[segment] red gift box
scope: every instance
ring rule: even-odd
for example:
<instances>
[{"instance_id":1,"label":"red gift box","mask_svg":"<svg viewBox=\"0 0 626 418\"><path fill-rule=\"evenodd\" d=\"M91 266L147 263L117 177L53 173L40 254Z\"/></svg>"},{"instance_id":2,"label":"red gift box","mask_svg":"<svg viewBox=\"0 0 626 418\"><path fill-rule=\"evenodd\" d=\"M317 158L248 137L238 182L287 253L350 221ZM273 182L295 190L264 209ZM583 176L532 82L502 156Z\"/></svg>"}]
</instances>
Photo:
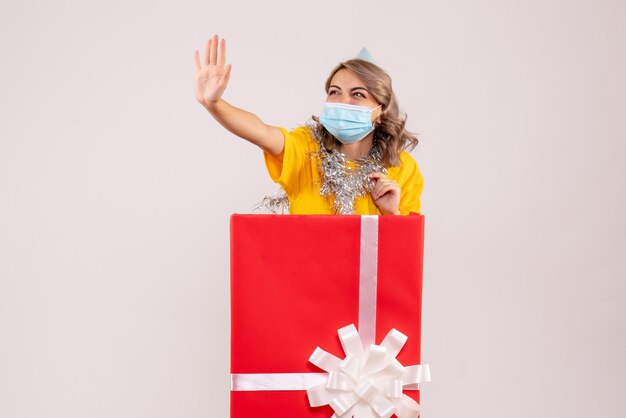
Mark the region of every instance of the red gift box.
<instances>
[{"instance_id":1,"label":"red gift box","mask_svg":"<svg viewBox=\"0 0 626 418\"><path fill-rule=\"evenodd\" d=\"M395 216L321 215L235 215L231 219L231 376L275 376L301 374L313 376L325 372L307 360L318 346L342 360L346 355L336 331L350 324L358 325L362 337L365 330L363 315L374 315L368 343L378 343L394 328L409 337L396 358L402 365L420 365L423 238L424 217L420 215ZM306 390L286 390L263 387L247 390L235 384L231 389L231 417L239 418L260 417L292 418L297 417L331 417L334 412L330 405L311 407ZM369 287L371 295L364 294L364 269L374 273L374 287ZM404 394L419 402L419 391L405 389Z\"/></svg>"}]
</instances>

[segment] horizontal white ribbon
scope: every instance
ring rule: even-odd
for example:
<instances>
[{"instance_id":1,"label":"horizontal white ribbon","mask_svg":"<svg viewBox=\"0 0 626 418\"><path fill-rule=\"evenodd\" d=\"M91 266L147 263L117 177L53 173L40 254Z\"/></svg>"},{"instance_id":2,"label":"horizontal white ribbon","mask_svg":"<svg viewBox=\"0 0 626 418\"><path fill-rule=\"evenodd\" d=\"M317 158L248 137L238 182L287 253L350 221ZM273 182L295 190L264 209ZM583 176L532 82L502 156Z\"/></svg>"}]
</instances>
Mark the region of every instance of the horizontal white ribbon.
<instances>
[{"instance_id":1,"label":"horizontal white ribbon","mask_svg":"<svg viewBox=\"0 0 626 418\"><path fill-rule=\"evenodd\" d=\"M231 390L236 391L297 391L306 390L314 386L324 383L327 379L327 373L260 373L256 374L231 374Z\"/></svg>"},{"instance_id":2,"label":"horizontal white ribbon","mask_svg":"<svg viewBox=\"0 0 626 418\"><path fill-rule=\"evenodd\" d=\"M296 391L307 390L315 386L326 382L328 378L328 373L250 373L248 374L231 374L231 381L230 390L235 391ZM423 365L405 366L405 372L408 378L403 380L403 386L404 390L419 390L419 383L411 384L408 381L425 382L430 381L430 375L429 364Z\"/></svg>"}]
</instances>

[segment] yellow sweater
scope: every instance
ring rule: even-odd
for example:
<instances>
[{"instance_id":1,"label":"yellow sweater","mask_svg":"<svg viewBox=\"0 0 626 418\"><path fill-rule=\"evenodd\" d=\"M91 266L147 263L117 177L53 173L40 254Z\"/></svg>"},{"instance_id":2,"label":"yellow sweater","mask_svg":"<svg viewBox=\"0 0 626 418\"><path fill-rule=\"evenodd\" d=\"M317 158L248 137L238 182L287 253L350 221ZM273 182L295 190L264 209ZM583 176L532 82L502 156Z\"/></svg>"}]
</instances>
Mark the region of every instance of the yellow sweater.
<instances>
[{"instance_id":1,"label":"yellow sweater","mask_svg":"<svg viewBox=\"0 0 626 418\"><path fill-rule=\"evenodd\" d=\"M290 131L282 127L277 127L283 132L285 139L283 152L276 156L264 152L264 159L269 174L273 181L281 185L289 197L290 214L333 214L332 208L333 198L325 198L320 195L321 179L318 161L310 158L310 152L315 152L319 149L319 145L313 138L309 128L304 125ZM416 162L408 152L401 151L399 155L401 165L397 167L388 167L387 177L396 180L401 189L399 208L401 215L406 215L410 212L420 213L420 198L423 188L423 177ZM355 214L362 215L381 215L370 194L366 195L355 200Z\"/></svg>"}]
</instances>

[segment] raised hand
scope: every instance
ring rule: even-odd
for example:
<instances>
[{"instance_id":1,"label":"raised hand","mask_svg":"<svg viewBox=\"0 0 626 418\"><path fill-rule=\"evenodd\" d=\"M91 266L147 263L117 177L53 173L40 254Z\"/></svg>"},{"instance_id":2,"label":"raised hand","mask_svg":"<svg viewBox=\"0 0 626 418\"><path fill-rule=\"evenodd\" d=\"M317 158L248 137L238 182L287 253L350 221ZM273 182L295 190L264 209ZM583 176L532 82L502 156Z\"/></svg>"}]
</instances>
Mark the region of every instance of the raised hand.
<instances>
[{"instance_id":1,"label":"raised hand","mask_svg":"<svg viewBox=\"0 0 626 418\"><path fill-rule=\"evenodd\" d=\"M204 60L201 61L199 51L195 50L194 54L195 68L195 89L197 101L206 106L219 101L227 85L230 76L231 68L231 64L225 65L226 57L226 46L225 39L219 39L216 33L212 38L207 41Z\"/></svg>"}]
</instances>

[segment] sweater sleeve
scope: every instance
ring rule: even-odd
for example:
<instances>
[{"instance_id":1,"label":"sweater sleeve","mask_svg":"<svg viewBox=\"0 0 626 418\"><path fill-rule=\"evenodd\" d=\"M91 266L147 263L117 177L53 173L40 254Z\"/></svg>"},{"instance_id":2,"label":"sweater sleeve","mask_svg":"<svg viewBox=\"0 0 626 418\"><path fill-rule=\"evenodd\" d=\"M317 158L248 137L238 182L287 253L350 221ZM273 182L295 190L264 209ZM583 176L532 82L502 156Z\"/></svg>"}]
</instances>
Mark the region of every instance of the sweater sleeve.
<instances>
[{"instance_id":1,"label":"sweater sleeve","mask_svg":"<svg viewBox=\"0 0 626 418\"><path fill-rule=\"evenodd\" d=\"M402 176L400 184L401 190L399 209L401 215L407 215L411 212L420 213L421 205L420 199L423 189L424 183L422 175L418 165L410 154L403 152L401 156L402 166Z\"/></svg>"},{"instance_id":2,"label":"sweater sleeve","mask_svg":"<svg viewBox=\"0 0 626 418\"><path fill-rule=\"evenodd\" d=\"M299 184L299 174L303 166L306 153L306 148L307 134L304 127L299 127L291 131L288 130L283 127L277 127L283 132L284 138L284 147L282 152L278 155L274 156L264 151L264 160L268 173L273 181L281 185L287 194L292 195L298 192Z\"/></svg>"}]
</instances>

